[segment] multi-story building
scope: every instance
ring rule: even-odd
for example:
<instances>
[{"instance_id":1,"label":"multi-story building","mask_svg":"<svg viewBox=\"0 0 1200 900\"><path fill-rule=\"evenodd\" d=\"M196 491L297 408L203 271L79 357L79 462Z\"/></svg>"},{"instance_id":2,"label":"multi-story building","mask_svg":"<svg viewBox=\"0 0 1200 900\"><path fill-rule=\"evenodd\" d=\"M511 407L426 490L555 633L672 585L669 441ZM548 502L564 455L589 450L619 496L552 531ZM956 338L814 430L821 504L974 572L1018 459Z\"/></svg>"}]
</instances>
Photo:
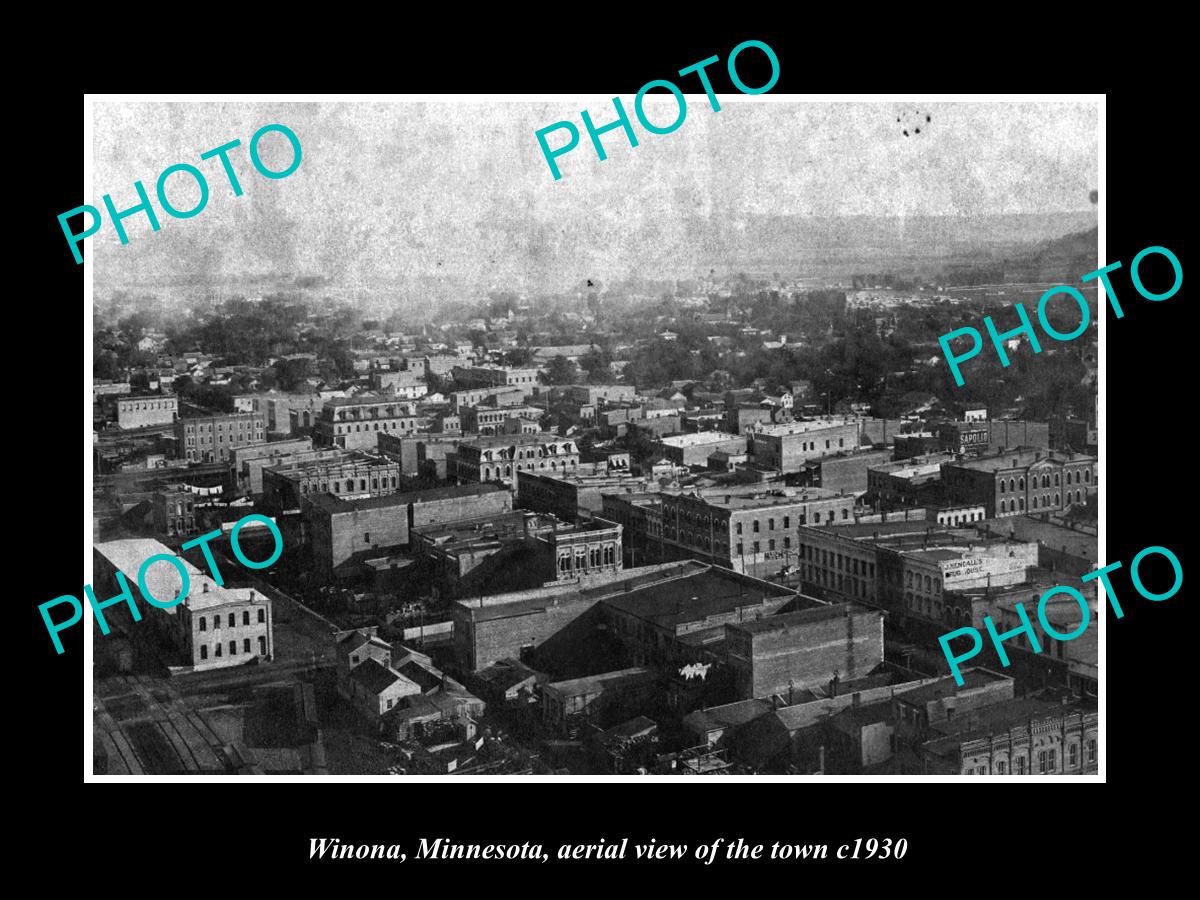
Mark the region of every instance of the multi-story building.
<instances>
[{"instance_id":1,"label":"multi-story building","mask_svg":"<svg viewBox=\"0 0 1200 900\"><path fill-rule=\"evenodd\" d=\"M224 413L178 418L175 422L175 434L179 456L191 462L224 462L228 460L231 452L237 448L265 442L265 419L261 413Z\"/></svg>"},{"instance_id":2,"label":"multi-story building","mask_svg":"<svg viewBox=\"0 0 1200 900\"><path fill-rule=\"evenodd\" d=\"M877 462L870 465L867 471L867 499L882 509L915 506L929 499L933 491L937 490L941 480L943 463L955 461L953 454L937 453L898 459L893 462Z\"/></svg>"},{"instance_id":3,"label":"multi-story building","mask_svg":"<svg viewBox=\"0 0 1200 900\"><path fill-rule=\"evenodd\" d=\"M963 671L964 685L958 686L952 676L894 696L893 701L898 770L907 774L1014 775L1093 774L1098 770L1098 719L1094 701L1074 699L1065 694L1014 699L1012 678L979 667Z\"/></svg>"},{"instance_id":4,"label":"multi-story building","mask_svg":"<svg viewBox=\"0 0 1200 900\"><path fill-rule=\"evenodd\" d=\"M870 672L882 663L884 654L883 619L880 611L851 603L842 603L769 616L753 621L726 625L725 641L727 658L734 673L737 697L741 699L766 698L815 685L823 686L838 680L851 681Z\"/></svg>"},{"instance_id":5,"label":"multi-story building","mask_svg":"<svg viewBox=\"0 0 1200 900\"><path fill-rule=\"evenodd\" d=\"M536 368L524 368L483 365L469 366L455 365L452 370L453 377L456 383L465 387L489 387L512 386L518 387L528 394L533 393L539 383L540 370Z\"/></svg>"},{"instance_id":6,"label":"multi-story building","mask_svg":"<svg viewBox=\"0 0 1200 900\"><path fill-rule=\"evenodd\" d=\"M319 446L334 447L349 450L376 450L379 434L411 434L418 430L420 423L414 404L394 397L360 396L348 398L335 398L325 402L313 431L314 442Z\"/></svg>"},{"instance_id":7,"label":"multi-story building","mask_svg":"<svg viewBox=\"0 0 1200 900\"><path fill-rule=\"evenodd\" d=\"M329 493L344 500L355 500L388 495L400 490L400 464L386 457L363 453L339 454L337 458L302 462L266 469L263 473L263 507L277 514L301 509L302 498L308 495Z\"/></svg>"},{"instance_id":8,"label":"multi-story building","mask_svg":"<svg viewBox=\"0 0 1200 900\"><path fill-rule=\"evenodd\" d=\"M271 467L311 461L332 456L337 450L313 451L311 438L298 438L251 445L235 448L229 455L229 473L227 483L232 492L257 496L261 494L263 489L262 470Z\"/></svg>"},{"instance_id":9,"label":"multi-story building","mask_svg":"<svg viewBox=\"0 0 1200 900\"><path fill-rule=\"evenodd\" d=\"M1023 583L1038 560L1037 544L980 534L972 529L952 529L931 526L924 522L854 525L841 528L800 528L798 566L804 590L831 602L855 601L884 608L928 623L961 624L963 606L947 594L978 588L992 588Z\"/></svg>"},{"instance_id":10,"label":"multi-story building","mask_svg":"<svg viewBox=\"0 0 1200 900\"><path fill-rule=\"evenodd\" d=\"M759 485L736 492L721 493L711 490L699 493L660 492L662 532L659 545L666 558L697 558L738 572L763 578L787 574L798 561L798 540L801 528L818 523L831 524L852 521L854 497L816 489L789 489L763 490ZM647 541L646 551L654 550L654 543Z\"/></svg>"},{"instance_id":11,"label":"multi-story building","mask_svg":"<svg viewBox=\"0 0 1200 900\"><path fill-rule=\"evenodd\" d=\"M535 427L545 413L543 409L527 405L518 405L495 407L481 404L476 406L460 408L460 427L462 431L484 435L505 433L509 422L514 419L532 423Z\"/></svg>"},{"instance_id":12,"label":"multi-story building","mask_svg":"<svg viewBox=\"0 0 1200 900\"><path fill-rule=\"evenodd\" d=\"M189 593L181 603L166 609L144 603L138 605L143 615L157 632L169 654L165 658L167 665L196 670L237 665L274 656L272 603L270 599L254 589L221 587L185 559L180 559L189 576ZM139 570L146 559L158 554L174 556L169 549L157 541L145 539L127 539L94 544L95 573L94 586L98 596L111 597L122 591L115 574L120 571L133 591L137 590ZM161 563L148 568L144 574L146 587L153 596L164 601L180 595L183 580L174 566ZM110 609L105 616L111 621L113 615Z\"/></svg>"},{"instance_id":13,"label":"multi-story building","mask_svg":"<svg viewBox=\"0 0 1200 900\"><path fill-rule=\"evenodd\" d=\"M940 423L936 428L941 450L952 453L972 455L981 454L986 455L998 453L1008 448L1025 447L1047 450L1050 446L1050 423L1021 420L989 420L977 418Z\"/></svg>"},{"instance_id":14,"label":"multi-story building","mask_svg":"<svg viewBox=\"0 0 1200 900\"><path fill-rule=\"evenodd\" d=\"M799 471L800 467L811 460L843 450L855 450L859 444L859 424L856 420L843 418L830 418L769 425L762 422L745 430L750 442L750 451L758 467L774 469L787 473Z\"/></svg>"},{"instance_id":15,"label":"multi-story building","mask_svg":"<svg viewBox=\"0 0 1200 900\"><path fill-rule=\"evenodd\" d=\"M658 488L657 482L647 476L630 475L628 456L595 463L580 463L577 469L567 471L519 470L516 484L518 504L521 508L551 513L569 522L582 515L602 515L604 506L603 493L653 492Z\"/></svg>"},{"instance_id":16,"label":"multi-story building","mask_svg":"<svg viewBox=\"0 0 1200 900\"><path fill-rule=\"evenodd\" d=\"M449 394L450 407L452 412L457 413L464 409L478 405L486 402L494 406L513 405L523 403L527 395L525 391L517 387L500 386L502 387L486 387L457 390Z\"/></svg>"},{"instance_id":17,"label":"multi-story building","mask_svg":"<svg viewBox=\"0 0 1200 900\"><path fill-rule=\"evenodd\" d=\"M307 494L302 497L302 510L308 541L318 569L326 575L353 574L356 565L373 555L390 551L409 544L410 528L511 511L511 492L499 486L485 484L456 486L401 494L391 494L350 501L328 494Z\"/></svg>"},{"instance_id":18,"label":"multi-story building","mask_svg":"<svg viewBox=\"0 0 1200 900\"><path fill-rule=\"evenodd\" d=\"M186 484L165 485L153 495L152 521L156 532L171 537L188 535L197 531L197 522L194 509L196 496Z\"/></svg>"},{"instance_id":19,"label":"multi-story building","mask_svg":"<svg viewBox=\"0 0 1200 900\"><path fill-rule=\"evenodd\" d=\"M983 505L989 518L1015 515L1060 512L1073 505L1086 503L1098 488L1096 458L1085 454L1021 448L990 456L944 463L941 467L941 478L946 500L953 504Z\"/></svg>"},{"instance_id":20,"label":"multi-story building","mask_svg":"<svg viewBox=\"0 0 1200 900\"><path fill-rule=\"evenodd\" d=\"M678 465L706 467L708 458L713 452L743 453L747 448L746 437L718 431L705 431L664 436L658 440L658 448L662 456Z\"/></svg>"},{"instance_id":21,"label":"multi-story building","mask_svg":"<svg viewBox=\"0 0 1200 900\"><path fill-rule=\"evenodd\" d=\"M455 477L462 482L482 482L497 481L512 485L517 472L548 470L552 473L577 470L579 466L579 452L573 440L550 433L484 436L460 443L456 454Z\"/></svg>"},{"instance_id":22,"label":"multi-story building","mask_svg":"<svg viewBox=\"0 0 1200 900\"><path fill-rule=\"evenodd\" d=\"M155 395L119 397L116 401L117 422L118 428L129 429L172 424L177 418L179 409L177 396L166 394Z\"/></svg>"}]
</instances>

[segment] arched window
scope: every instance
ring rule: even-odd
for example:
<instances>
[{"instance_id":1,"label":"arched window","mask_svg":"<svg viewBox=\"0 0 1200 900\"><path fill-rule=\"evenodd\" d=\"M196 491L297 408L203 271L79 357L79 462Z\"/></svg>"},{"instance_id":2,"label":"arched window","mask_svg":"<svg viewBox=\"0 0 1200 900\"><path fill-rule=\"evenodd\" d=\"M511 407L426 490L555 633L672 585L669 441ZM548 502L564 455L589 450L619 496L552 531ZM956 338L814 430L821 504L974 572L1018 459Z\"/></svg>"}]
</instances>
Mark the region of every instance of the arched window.
<instances>
[{"instance_id":1,"label":"arched window","mask_svg":"<svg viewBox=\"0 0 1200 900\"><path fill-rule=\"evenodd\" d=\"M243 620L242 625L250 625L251 623L250 618L250 614L248 610L244 610L243 613Z\"/></svg>"},{"instance_id":2,"label":"arched window","mask_svg":"<svg viewBox=\"0 0 1200 900\"><path fill-rule=\"evenodd\" d=\"M1032 498L1031 509L1037 509L1038 505L1038 499L1036 496Z\"/></svg>"},{"instance_id":3,"label":"arched window","mask_svg":"<svg viewBox=\"0 0 1200 900\"><path fill-rule=\"evenodd\" d=\"M1025 506L1025 502L1024 498L1018 498L1019 509L1024 512Z\"/></svg>"},{"instance_id":4,"label":"arched window","mask_svg":"<svg viewBox=\"0 0 1200 900\"><path fill-rule=\"evenodd\" d=\"M353 479L347 479L346 481L345 490L349 492L354 490L354 484Z\"/></svg>"},{"instance_id":5,"label":"arched window","mask_svg":"<svg viewBox=\"0 0 1200 900\"><path fill-rule=\"evenodd\" d=\"M1055 473L1054 478L1054 486L1060 486L1061 482L1060 480L1061 478L1060 473Z\"/></svg>"},{"instance_id":6,"label":"arched window","mask_svg":"<svg viewBox=\"0 0 1200 900\"><path fill-rule=\"evenodd\" d=\"M199 631L203 632L207 630L207 626L206 617L202 616L199 619Z\"/></svg>"},{"instance_id":7,"label":"arched window","mask_svg":"<svg viewBox=\"0 0 1200 900\"><path fill-rule=\"evenodd\" d=\"M1090 470L1085 470L1084 472L1084 476L1085 482L1091 483L1089 482L1091 481L1090 474Z\"/></svg>"},{"instance_id":8,"label":"arched window","mask_svg":"<svg viewBox=\"0 0 1200 900\"><path fill-rule=\"evenodd\" d=\"M1001 494L1006 493L1006 483L1002 480L1001 479L1000 486L1000 490Z\"/></svg>"},{"instance_id":9,"label":"arched window","mask_svg":"<svg viewBox=\"0 0 1200 900\"><path fill-rule=\"evenodd\" d=\"M1019 480L1019 486L1020 490L1024 491L1025 487L1025 480L1022 476Z\"/></svg>"},{"instance_id":10,"label":"arched window","mask_svg":"<svg viewBox=\"0 0 1200 900\"><path fill-rule=\"evenodd\" d=\"M1055 492L1054 499L1054 505L1057 506L1061 504L1060 498L1060 494Z\"/></svg>"},{"instance_id":11,"label":"arched window","mask_svg":"<svg viewBox=\"0 0 1200 900\"><path fill-rule=\"evenodd\" d=\"M1001 513L1003 513L1007 512L1006 501L1001 501L1000 508Z\"/></svg>"},{"instance_id":12,"label":"arched window","mask_svg":"<svg viewBox=\"0 0 1200 900\"><path fill-rule=\"evenodd\" d=\"M1082 502L1081 497L1081 491L1077 489L1075 492L1075 498L1076 502Z\"/></svg>"},{"instance_id":13,"label":"arched window","mask_svg":"<svg viewBox=\"0 0 1200 900\"><path fill-rule=\"evenodd\" d=\"M483 476L485 481L487 480L491 480L491 468L485 466L483 472Z\"/></svg>"}]
</instances>

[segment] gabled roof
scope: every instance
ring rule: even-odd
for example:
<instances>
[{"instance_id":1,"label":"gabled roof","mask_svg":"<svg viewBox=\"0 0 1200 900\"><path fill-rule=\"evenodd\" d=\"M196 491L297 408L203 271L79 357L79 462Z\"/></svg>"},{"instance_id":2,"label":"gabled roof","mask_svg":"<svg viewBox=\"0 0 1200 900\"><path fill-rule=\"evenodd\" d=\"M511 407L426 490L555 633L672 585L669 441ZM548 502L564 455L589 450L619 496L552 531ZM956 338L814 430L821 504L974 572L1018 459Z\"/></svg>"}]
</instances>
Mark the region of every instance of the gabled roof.
<instances>
[{"instance_id":1,"label":"gabled roof","mask_svg":"<svg viewBox=\"0 0 1200 900\"><path fill-rule=\"evenodd\" d=\"M398 682L405 682L416 687L411 680L383 665L373 659L369 659L352 670L349 676L373 694L379 695Z\"/></svg>"}]
</instances>

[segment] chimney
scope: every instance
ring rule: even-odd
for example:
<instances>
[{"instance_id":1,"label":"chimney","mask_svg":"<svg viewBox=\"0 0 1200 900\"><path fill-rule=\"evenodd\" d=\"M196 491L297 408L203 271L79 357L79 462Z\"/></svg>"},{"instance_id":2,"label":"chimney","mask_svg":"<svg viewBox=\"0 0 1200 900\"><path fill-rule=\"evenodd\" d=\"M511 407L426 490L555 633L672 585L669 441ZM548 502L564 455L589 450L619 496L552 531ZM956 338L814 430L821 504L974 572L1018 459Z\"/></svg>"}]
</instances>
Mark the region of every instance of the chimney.
<instances>
[{"instance_id":1,"label":"chimney","mask_svg":"<svg viewBox=\"0 0 1200 900\"><path fill-rule=\"evenodd\" d=\"M207 580L203 582L203 584L202 593L206 593L209 592L209 584Z\"/></svg>"}]
</instances>

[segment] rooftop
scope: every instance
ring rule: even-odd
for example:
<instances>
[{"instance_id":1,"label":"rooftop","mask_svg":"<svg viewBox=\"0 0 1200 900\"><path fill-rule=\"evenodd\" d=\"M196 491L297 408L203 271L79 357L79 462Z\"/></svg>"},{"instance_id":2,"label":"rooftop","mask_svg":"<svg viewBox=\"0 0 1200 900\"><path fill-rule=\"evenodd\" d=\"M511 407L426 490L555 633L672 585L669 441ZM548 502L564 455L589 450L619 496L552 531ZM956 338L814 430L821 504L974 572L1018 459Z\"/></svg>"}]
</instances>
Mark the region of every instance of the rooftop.
<instances>
[{"instance_id":1,"label":"rooftop","mask_svg":"<svg viewBox=\"0 0 1200 900\"><path fill-rule=\"evenodd\" d=\"M1084 454L1055 451L1047 451L1033 448L1024 447L1014 450L1009 450L995 455L957 461L951 464L956 467L991 473L1014 468L1023 468L1040 461L1060 464L1070 462L1095 461L1095 457Z\"/></svg>"},{"instance_id":2,"label":"rooftop","mask_svg":"<svg viewBox=\"0 0 1200 900\"><path fill-rule=\"evenodd\" d=\"M574 696L595 693L607 687L616 685L629 680L647 680L656 677L656 673L647 668L639 667L630 668L551 683L546 688L568 696Z\"/></svg>"},{"instance_id":3,"label":"rooftop","mask_svg":"<svg viewBox=\"0 0 1200 900\"><path fill-rule=\"evenodd\" d=\"M1094 702L1073 702L1069 703L1036 697L1007 700L987 706L969 710L933 726L933 732L945 735L931 740L923 746L928 752L938 755L957 752L963 743L1007 731L1032 720L1042 720L1080 713L1095 712Z\"/></svg>"},{"instance_id":4,"label":"rooftop","mask_svg":"<svg viewBox=\"0 0 1200 900\"><path fill-rule=\"evenodd\" d=\"M746 441L745 436L715 431L708 431L667 436L659 439L660 443L666 446L677 448L693 447L732 441Z\"/></svg>"},{"instance_id":5,"label":"rooftop","mask_svg":"<svg viewBox=\"0 0 1200 900\"><path fill-rule=\"evenodd\" d=\"M468 496L477 496L508 490L500 485L486 483L457 485L407 493L400 493L356 500L344 500L331 494L315 495L310 494L306 496L309 503L329 513L343 513L366 509L375 509L405 506L409 504L422 503Z\"/></svg>"},{"instance_id":6,"label":"rooftop","mask_svg":"<svg viewBox=\"0 0 1200 900\"><path fill-rule=\"evenodd\" d=\"M411 682L410 680L372 658L365 661L351 670L350 677L374 694L378 695L397 682Z\"/></svg>"},{"instance_id":7,"label":"rooftop","mask_svg":"<svg viewBox=\"0 0 1200 900\"><path fill-rule=\"evenodd\" d=\"M922 706L928 703L958 694L980 689L997 683L1014 680L1008 676L993 672L981 667L972 667L961 672L964 682L961 687L957 685L954 677L949 675L934 682L896 695L900 699L912 704Z\"/></svg>"},{"instance_id":8,"label":"rooftop","mask_svg":"<svg viewBox=\"0 0 1200 900\"><path fill-rule=\"evenodd\" d=\"M776 614L753 621L727 626L753 634L760 634L795 626L802 626L848 616L852 614L874 612L879 615L883 613L852 603L843 603L834 605L823 605L794 612Z\"/></svg>"}]
</instances>

